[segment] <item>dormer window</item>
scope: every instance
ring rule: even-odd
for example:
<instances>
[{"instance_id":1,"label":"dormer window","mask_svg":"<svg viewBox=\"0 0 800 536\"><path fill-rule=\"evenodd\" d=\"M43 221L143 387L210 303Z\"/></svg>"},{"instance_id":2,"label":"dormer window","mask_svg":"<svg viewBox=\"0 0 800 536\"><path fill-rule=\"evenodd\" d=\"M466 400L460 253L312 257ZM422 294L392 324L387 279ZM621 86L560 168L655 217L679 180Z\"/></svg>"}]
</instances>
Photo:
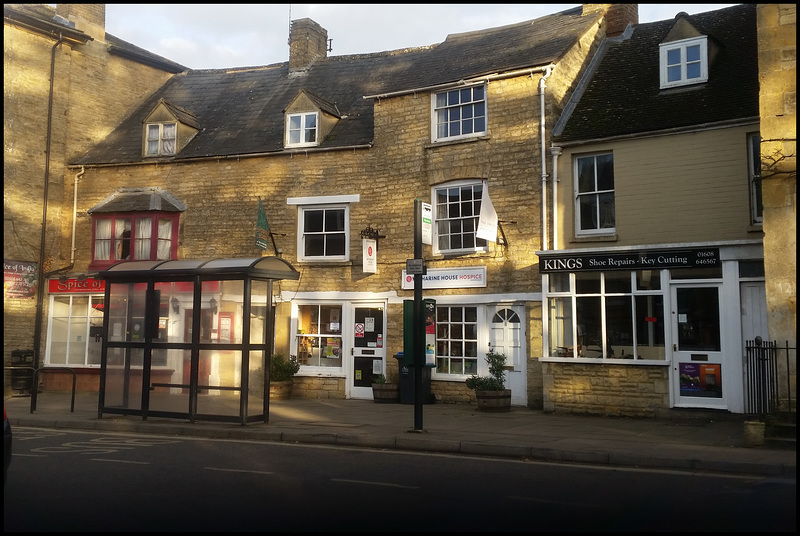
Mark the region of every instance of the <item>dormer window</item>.
<instances>
[{"instance_id":1,"label":"dormer window","mask_svg":"<svg viewBox=\"0 0 800 536\"><path fill-rule=\"evenodd\" d=\"M487 128L486 105L486 86L484 84L465 88L456 88L438 93L432 94L432 128L431 137L434 142L450 141L486 135Z\"/></svg>"},{"instance_id":2,"label":"dormer window","mask_svg":"<svg viewBox=\"0 0 800 536\"><path fill-rule=\"evenodd\" d=\"M287 114L286 137L286 147L305 147L318 145L318 138L317 134L318 122L318 112L312 112L308 113Z\"/></svg>"},{"instance_id":3,"label":"dormer window","mask_svg":"<svg viewBox=\"0 0 800 536\"><path fill-rule=\"evenodd\" d=\"M660 44L660 85L661 89L688 85L706 82L708 78L708 51L707 40L706 36L702 36L683 40Z\"/></svg>"},{"instance_id":4,"label":"dormer window","mask_svg":"<svg viewBox=\"0 0 800 536\"><path fill-rule=\"evenodd\" d=\"M176 151L177 122L166 122L164 123L150 123L146 125L147 138L146 143L146 156L151 156L174 155Z\"/></svg>"}]
</instances>

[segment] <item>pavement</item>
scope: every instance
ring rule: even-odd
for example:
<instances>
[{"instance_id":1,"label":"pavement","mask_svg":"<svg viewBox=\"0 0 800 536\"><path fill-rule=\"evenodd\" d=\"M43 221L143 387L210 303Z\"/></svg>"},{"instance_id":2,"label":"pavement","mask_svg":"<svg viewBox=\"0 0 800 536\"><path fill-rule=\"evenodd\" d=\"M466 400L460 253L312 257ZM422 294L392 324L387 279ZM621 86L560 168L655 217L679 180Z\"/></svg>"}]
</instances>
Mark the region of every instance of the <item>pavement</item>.
<instances>
[{"instance_id":1,"label":"pavement","mask_svg":"<svg viewBox=\"0 0 800 536\"><path fill-rule=\"evenodd\" d=\"M293 443L513 458L521 460L589 464L608 466L796 478L796 450L755 445L746 433L745 416L726 412L675 410L669 418L632 418L548 413L523 407L513 407L509 413L479 412L474 404L424 404L418 416L414 404L385 404L366 400L312 399L274 400L270 402L269 422L246 424L197 421L105 414L98 419L98 393L76 393L72 412L71 392L45 392L37 394L35 411L31 412L31 396L6 397L4 403L11 426L105 432L128 432L177 436Z\"/></svg>"}]
</instances>

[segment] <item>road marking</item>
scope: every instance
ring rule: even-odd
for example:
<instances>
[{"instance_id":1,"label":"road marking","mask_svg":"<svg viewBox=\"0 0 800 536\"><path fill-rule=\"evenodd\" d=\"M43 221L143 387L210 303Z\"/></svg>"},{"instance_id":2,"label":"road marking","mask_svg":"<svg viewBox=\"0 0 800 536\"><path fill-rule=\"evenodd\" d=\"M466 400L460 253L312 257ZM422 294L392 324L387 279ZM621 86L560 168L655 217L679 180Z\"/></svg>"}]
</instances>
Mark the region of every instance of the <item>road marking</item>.
<instances>
[{"instance_id":1,"label":"road marking","mask_svg":"<svg viewBox=\"0 0 800 536\"><path fill-rule=\"evenodd\" d=\"M360 484L379 486L387 487L391 487L405 489L419 489L419 486L407 486L391 483L369 481L365 481L345 479L331 479L332 482L338 482Z\"/></svg>"},{"instance_id":2,"label":"road marking","mask_svg":"<svg viewBox=\"0 0 800 536\"><path fill-rule=\"evenodd\" d=\"M275 472L250 470L238 469L218 468L212 467L205 467L204 469L212 471L228 472L243 473L262 474L267 475L271 475Z\"/></svg>"},{"instance_id":3,"label":"road marking","mask_svg":"<svg viewBox=\"0 0 800 536\"><path fill-rule=\"evenodd\" d=\"M150 462L134 461L125 460L105 459L94 458L90 461L108 462L117 463L133 464L146 465L150 465Z\"/></svg>"}]
</instances>

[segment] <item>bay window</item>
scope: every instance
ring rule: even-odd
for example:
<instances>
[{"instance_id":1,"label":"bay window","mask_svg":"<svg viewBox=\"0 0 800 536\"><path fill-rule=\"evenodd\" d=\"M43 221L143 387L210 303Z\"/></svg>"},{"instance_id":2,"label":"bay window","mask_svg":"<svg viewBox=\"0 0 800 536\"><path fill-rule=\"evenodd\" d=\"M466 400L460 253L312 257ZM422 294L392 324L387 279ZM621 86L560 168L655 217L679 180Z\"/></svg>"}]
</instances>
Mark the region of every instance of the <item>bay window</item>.
<instances>
[{"instance_id":1,"label":"bay window","mask_svg":"<svg viewBox=\"0 0 800 536\"><path fill-rule=\"evenodd\" d=\"M124 260L168 260L176 258L178 216L173 213L127 213L123 215L103 215L94 217L93 234L93 251L91 267L95 268L109 265Z\"/></svg>"}]
</instances>

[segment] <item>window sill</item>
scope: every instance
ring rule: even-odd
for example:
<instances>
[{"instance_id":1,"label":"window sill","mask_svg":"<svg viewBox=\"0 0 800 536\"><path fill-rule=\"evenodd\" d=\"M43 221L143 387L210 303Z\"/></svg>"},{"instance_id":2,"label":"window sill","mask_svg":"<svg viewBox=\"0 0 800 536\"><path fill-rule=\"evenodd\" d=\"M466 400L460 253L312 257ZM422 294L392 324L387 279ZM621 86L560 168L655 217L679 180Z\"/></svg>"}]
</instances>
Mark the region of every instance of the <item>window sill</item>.
<instances>
[{"instance_id":1,"label":"window sill","mask_svg":"<svg viewBox=\"0 0 800 536\"><path fill-rule=\"evenodd\" d=\"M446 140L429 143L423 145L423 149L432 149L447 146L457 145L467 143L472 143L480 141L487 141L491 139L491 135L482 135L473 137L454 140Z\"/></svg>"},{"instance_id":2,"label":"window sill","mask_svg":"<svg viewBox=\"0 0 800 536\"><path fill-rule=\"evenodd\" d=\"M569 243L580 243L603 242L614 242L618 241L618 235L615 233L611 234L593 235L579 236L575 236Z\"/></svg>"},{"instance_id":3,"label":"window sill","mask_svg":"<svg viewBox=\"0 0 800 536\"><path fill-rule=\"evenodd\" d=\"M670 364L668 360L652 360L620 358L588 358L556 357L541 357L538 362L566 363L579 364L620 365L637 365L635 366L651 365L666 366Z\"/></svg>"},{"instance_id":4,"label":"window sill","mask_svg":"<svg viewBox=\"0 0 800 536\"><path fill-rule=\"evenodd\" d=\"M302 260L298 259L296 262L297 265L308 266L352 266L353 262L349 260L343 260L339 259L335 260Z\"/></svg>"},{"instance_id":5,"label":"window sill","mask_svg":"<svg viewBox=\"0 0 800 536\"><path fill-rule=\"evenodd\" d=\"M747 232L750 233L763 233L763 226L760 224L752 224L748 226Z\"/></svg>"}]
</instances>

